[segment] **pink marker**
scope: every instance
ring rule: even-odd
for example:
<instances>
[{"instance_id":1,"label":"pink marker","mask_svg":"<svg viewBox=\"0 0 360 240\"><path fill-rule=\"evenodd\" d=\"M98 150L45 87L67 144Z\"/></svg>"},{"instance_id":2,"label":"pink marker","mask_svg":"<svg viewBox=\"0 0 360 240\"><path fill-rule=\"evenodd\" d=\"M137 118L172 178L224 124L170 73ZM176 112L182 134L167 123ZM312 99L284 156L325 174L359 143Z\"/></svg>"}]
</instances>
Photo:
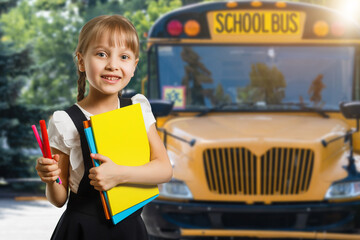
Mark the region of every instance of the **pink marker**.
<instances>
[{"instance_id":1,"label":"pink marker","mask_svg":"<svg viewBox=\"0 0 360 240\"><path fill-rule=\"evenodd\" d=\"M40 122L40 126L42 131L44 142L45 140L47 141L43 143L42 141L35 125L32 125L32 128L37 141L40 148L44 157L48 158L52 158L51 153L50 147L49 145L47 132L45 122L46 121L42 120ZM57 183L62 184L61 178L59 176L56 180Z\"/></svg>"},{"instance_id":2,"label":"pink marker","mask_svg":"<svg viewBox=\"0 0 360 240\"><path fill-rule=\"evenodd\" d=\"M37 141L40 148L42 152L42 153L44 157L44 152L41 139L37 130L36 126L34 125L32 125L32 128Z\"/></svg>"}]
</instances>

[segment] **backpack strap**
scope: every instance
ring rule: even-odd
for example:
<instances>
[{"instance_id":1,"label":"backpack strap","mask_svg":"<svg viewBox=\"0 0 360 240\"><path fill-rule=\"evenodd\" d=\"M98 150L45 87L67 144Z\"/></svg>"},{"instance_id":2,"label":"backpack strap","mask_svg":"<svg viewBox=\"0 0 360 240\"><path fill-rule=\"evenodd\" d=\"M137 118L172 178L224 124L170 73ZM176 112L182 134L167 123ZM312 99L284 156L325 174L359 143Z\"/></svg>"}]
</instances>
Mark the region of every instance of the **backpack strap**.
<instances>
[{"instance_id":1,"label":"backpack strap","mask_svg":"<svg viewBox=\"0 0 360 240\"><path fill-rule=\"evenodd\" d=\"M83 154L84 162L84 175L81 180L79 187L78 194L82 195L84 193L86 196L90 190L86 187L84 190L84 187L80 188L80 185L87 186L89 186L88 185L90 181L88 177L89 171L93 166L92 165L92 161L90 157L90 151L87 143L83 125L83 121L87 121L86 117L81 110L77 105L73 105L73 106L65 110L65 112L69 115L73 122L80 136L81 148ZM87 183L84 185L82 184Z\"/></svg>"},{"instance_id":2,"label":"backpack strap","mask_svg":"<svg viewBox=\"0 0 360 240\"><path fill-rule=\"evenodd\" d=\"M132 105L132 99L130 98L125 98L119 97L120 101L120 108L125 107L129 105Z\"/></svg>"}]
</instances>

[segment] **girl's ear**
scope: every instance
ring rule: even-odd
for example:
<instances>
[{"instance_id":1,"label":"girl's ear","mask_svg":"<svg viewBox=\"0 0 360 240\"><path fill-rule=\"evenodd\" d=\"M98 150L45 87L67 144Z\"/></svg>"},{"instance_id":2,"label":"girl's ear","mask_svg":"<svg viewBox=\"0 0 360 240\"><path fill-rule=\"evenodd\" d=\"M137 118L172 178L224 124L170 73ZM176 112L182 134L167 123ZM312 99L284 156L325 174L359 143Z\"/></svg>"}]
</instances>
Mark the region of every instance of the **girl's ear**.
<instances>
[{"instance_id":1,"label":"girl's ear","mask_svg":"<svg viewBox=\"0 0 360 240\"><path fill-rule=\"evenodd\" d=\"M77 52L76 56L77 55L78 64L78 68L80 72L85 72L85 68L84 61L83 57L81 53Z\"/></svg>"},{"instance_id":2,"label":"girl's ear","mask_svg":"<svg viewBox=\"0 0 360 240\"><path fill-rule=\"evenodd\" d=\"M139 63L139 59L140 58L136 59L134 66L134 68L132 76L133 77L137 67L138 61Z\"/></svg>"}]
</instances>

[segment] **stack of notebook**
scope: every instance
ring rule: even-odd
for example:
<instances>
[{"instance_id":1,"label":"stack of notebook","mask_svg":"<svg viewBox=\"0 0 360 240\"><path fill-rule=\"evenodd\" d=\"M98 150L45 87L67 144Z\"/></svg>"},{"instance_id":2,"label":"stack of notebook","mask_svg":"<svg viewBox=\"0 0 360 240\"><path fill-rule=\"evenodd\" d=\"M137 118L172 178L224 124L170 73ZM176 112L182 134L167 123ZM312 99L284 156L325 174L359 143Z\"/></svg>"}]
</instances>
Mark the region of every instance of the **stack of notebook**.
<instances>
[{"instance_id":1,"label":"stack of notebook","mask_svg":"<svg viewBox=\"0 0 360 240\"><path fill-rule=\"evenodd\" d=\"M112 111L92 116L89 121L84 121L84 127L85 133L91 153L98 153L108 157L116 164L130 166L139 166L148 163L150 159L150 149L140 104L138 103ZM123 184L106 191L100 192L106 218L111 220L115 225L157 197L159 193L157 186L141 185L129 185ZM99 166L100 163L97 160L93 159L94 166Z\"/></svg>"}]
</instances>

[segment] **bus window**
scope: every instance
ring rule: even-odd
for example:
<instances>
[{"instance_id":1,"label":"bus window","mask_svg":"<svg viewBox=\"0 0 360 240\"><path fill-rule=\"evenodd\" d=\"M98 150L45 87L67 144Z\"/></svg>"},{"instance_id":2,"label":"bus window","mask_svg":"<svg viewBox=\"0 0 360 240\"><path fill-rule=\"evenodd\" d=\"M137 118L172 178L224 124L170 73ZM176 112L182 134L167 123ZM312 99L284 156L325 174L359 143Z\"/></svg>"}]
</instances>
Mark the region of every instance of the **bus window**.
<instances>
[{"instance_id":1,"label":"bus window","mask_svg":"<svg viewBox=\"0 0 360 240\"><path fill-rule=\"evenodd\" d=\"M267 46L254 47L250 46L185 46L158 46L158 63L160 88L163 92L171 87L176 88L182 87L184 91L182 92L185 104L182 109L191 110L197 110L227 104L234 110L243 108L256 110L258 105L261 109L276 110L295 108L300 105L315 107L330 111L339 109L338 105L340 101L351 101L355 48L350 46L329 47L315 46L311 47ZM163 93L162 98L167 98Z\"/></svg>"}]
</instances>

